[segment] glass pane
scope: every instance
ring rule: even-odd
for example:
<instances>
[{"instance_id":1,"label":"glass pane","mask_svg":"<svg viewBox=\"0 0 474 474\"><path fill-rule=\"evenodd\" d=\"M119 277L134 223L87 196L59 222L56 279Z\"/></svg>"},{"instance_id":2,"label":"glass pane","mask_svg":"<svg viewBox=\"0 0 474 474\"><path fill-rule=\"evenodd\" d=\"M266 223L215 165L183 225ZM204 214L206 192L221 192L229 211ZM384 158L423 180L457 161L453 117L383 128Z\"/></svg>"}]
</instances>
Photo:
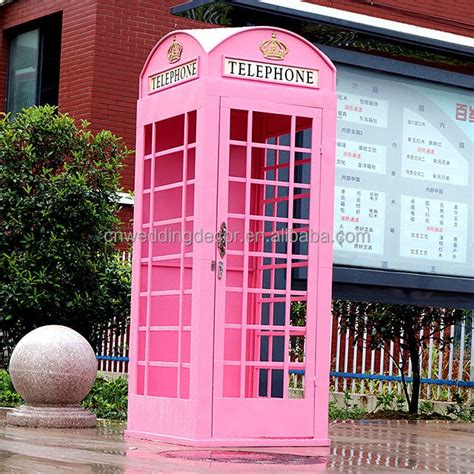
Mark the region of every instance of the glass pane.
<instances>
[{"instance_id":1,"label":"glass pane","mask_svg":"<svg viewBox=\"0 0 474 474\"><path fill-rule=\"evenodd\" d=\"M182 115L171 117L160 121L155 124L156 144L156 152L160 152L166 150L178 147L184 145L184 129L185 117L183 113Z\"/></svg>"},{"instance_id":2,"label":"glass pane","mask_svg":"<svg viewBox=\"0 0 474 474\"><path fill-rule=\"evenodd\" d=\"M231 129L230 138L236 141L229 145L229 179L227 183L228 201L227 211L233 214L228 220L229 231L238 231L243 238L228 245L230 254L226 255L226 312L223 333L223 395L230 397L304 398L304 376L306 368L305 341L309 221L309 214L312 119L271 113L230 110Z\"/></svg>"},{"instance_id":3,"label":"glass pane","mask_svg":"<svg viewBox=\"0 0 474 474\"><path fill-rule=\"evenodd\" d=\"M291 116L268 113L254 112L253 115L252 138L254 143L262 143L275 144L275 140L278 140L278 145L285 146L290 146Z\"/></svg>"},{"instance_id":4,"label":"glass pane","mask_svg":"<svg viewBox=\"0 0 474 474\"><path fill-rule=\"evenodd\" d=\"M38 72L39 38L39 29L35 29L18 35L12 39L10 49L9 93L8 107L8 111L15 113L22 109L36 104L37 100Z\"/></svg>"},{"instance_id":5,"label":"glass pane","mask_svg":"<svg viewBox=\"0 0 474 474\"><path fill-rule=\"evenodd\" d=\"M230 139L233 140L243 141L247 141L247 129L248 115L248 111L240 110L236 110L232 109L230 113L231 126Z\"/></svg>"}]
</instances>

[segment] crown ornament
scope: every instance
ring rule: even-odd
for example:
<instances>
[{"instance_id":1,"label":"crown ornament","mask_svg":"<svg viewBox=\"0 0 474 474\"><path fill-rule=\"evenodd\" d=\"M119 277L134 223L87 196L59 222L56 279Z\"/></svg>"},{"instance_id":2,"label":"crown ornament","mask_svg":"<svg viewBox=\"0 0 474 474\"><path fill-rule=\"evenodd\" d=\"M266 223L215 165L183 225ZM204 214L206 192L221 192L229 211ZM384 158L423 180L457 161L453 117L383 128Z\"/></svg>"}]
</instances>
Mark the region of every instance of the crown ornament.
<instances>
[{"instance_id":1,"label":"crown ornament","mask_svg":"<svg viewBox=\"0 0 474 474\"><path fill-rule=\"evenodd\" d=\"M174 63L180 60L183 49L183 48L182 44L177 41L176 40L176 36L173 36L173 40L171 45L170 46L167 51L167 55L169 62L170 63Z\"/></svg>"},{"instance_id":2,"label":"crown ornament","mask_svg":"<svg viewBox=\"0 0 474 474\"><path fill-rule=\"evenodd\" d=\"M289 50L286 44L276 38L276 34L274 31L270 40L263 41L260 46L260 50L265 58L269 59L278 60L284 60L285 57Z\"/></svg>"}]
</instances>

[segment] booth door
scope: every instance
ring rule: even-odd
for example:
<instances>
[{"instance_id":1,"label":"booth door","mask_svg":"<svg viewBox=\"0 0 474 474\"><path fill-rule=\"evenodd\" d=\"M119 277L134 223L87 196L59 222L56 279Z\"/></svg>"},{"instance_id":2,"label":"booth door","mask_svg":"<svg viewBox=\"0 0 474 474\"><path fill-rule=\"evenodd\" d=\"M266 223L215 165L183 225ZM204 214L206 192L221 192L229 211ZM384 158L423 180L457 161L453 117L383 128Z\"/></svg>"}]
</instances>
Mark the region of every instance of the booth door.
<instances>
[{"instance_id":1,"label":"booth door","mask_svg":"<svg viewBox=\"0 0 474 474\"><path fill-rule=\"evenodd\" d=\"M221 105L216 261L215 350L213 416L213 437L280 437L305 438L314 436L315 310L315 288L311 288L308 316L306 315L308 270L317 272L317 245L308 246L309 231L317 228L321 130L322 109L298 107L239 100L223 99Z\"/></svg>"}]
</instances>

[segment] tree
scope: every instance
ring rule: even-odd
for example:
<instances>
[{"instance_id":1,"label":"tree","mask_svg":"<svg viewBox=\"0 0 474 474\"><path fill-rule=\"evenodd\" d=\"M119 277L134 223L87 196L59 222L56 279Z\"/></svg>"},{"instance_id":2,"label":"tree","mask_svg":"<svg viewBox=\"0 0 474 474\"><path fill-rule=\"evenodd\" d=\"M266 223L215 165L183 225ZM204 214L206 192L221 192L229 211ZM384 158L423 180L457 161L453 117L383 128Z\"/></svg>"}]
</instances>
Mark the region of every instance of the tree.
<instances>
[{"instance_id":1,"label":"tree","mask_svg":"<svg viewBox=\"0 0 474 474\"><path fill-rule=\"evenodd\" d=\"M421 382L421 369L420 358L423 351L428 345L431 338L441 352L452 342L452 338L447 334L447 329L456 324L460 324L467 317L467 311L455 309L424 307L409 305L393 305L374 303L362 303L362 307L346 301L335 301L334 310L340 317L340 328L341 332L348 330L353 331L355 344L362 340L371 349L378 349L384 347L388 343L393 342L395 347L399 347L399 358L389 354L401 375L404 393L406 398L410 414L416 414L418 410ZM409 361L411 365L413 377L412 393L409 392L406 377Z\"/></svg>"},{"instance_id":2,"label":"tree","mask_svg":"<svg viewBox=\"0 0 474 474\"><path fill-rule=\"evenodd\" d=\"M124 328L129 314L130 270L128 262L122 262L118 257L112 241L104 237L118 228L120 221L116 216L118 208L119 171L128 151L119 138L105 130L94 135L84 121L79 128L70 116L58 113L52 106L26 108L14 117L6 115L0 119L0 349L7 360L13 348L22 336L36 327L48 324L64 324L78 331L97 347L102 328L110 324L118 328Z\"/></svg>"}]
</instances>

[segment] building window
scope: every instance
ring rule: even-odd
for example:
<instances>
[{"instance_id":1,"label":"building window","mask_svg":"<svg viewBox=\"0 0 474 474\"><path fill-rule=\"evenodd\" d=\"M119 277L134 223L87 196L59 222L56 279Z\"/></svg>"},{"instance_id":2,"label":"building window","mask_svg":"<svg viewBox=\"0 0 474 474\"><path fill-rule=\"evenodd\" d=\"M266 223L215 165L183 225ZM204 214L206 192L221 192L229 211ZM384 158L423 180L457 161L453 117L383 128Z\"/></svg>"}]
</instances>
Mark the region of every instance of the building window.
<instances>
[{"instance_id":1,"label":"building window","mask_svg":"<svg viewBox=\"0 0 474 474\"><path fill-rule=\"evenodd\" d=\"M8 84L7 101L6 108L7 112L18 113L21 109L34 105L58 105L61 29L61 15L56 14L33 23L16 28L8 33L10 46L9 51Z\"/></svg>"}]
</instances>

